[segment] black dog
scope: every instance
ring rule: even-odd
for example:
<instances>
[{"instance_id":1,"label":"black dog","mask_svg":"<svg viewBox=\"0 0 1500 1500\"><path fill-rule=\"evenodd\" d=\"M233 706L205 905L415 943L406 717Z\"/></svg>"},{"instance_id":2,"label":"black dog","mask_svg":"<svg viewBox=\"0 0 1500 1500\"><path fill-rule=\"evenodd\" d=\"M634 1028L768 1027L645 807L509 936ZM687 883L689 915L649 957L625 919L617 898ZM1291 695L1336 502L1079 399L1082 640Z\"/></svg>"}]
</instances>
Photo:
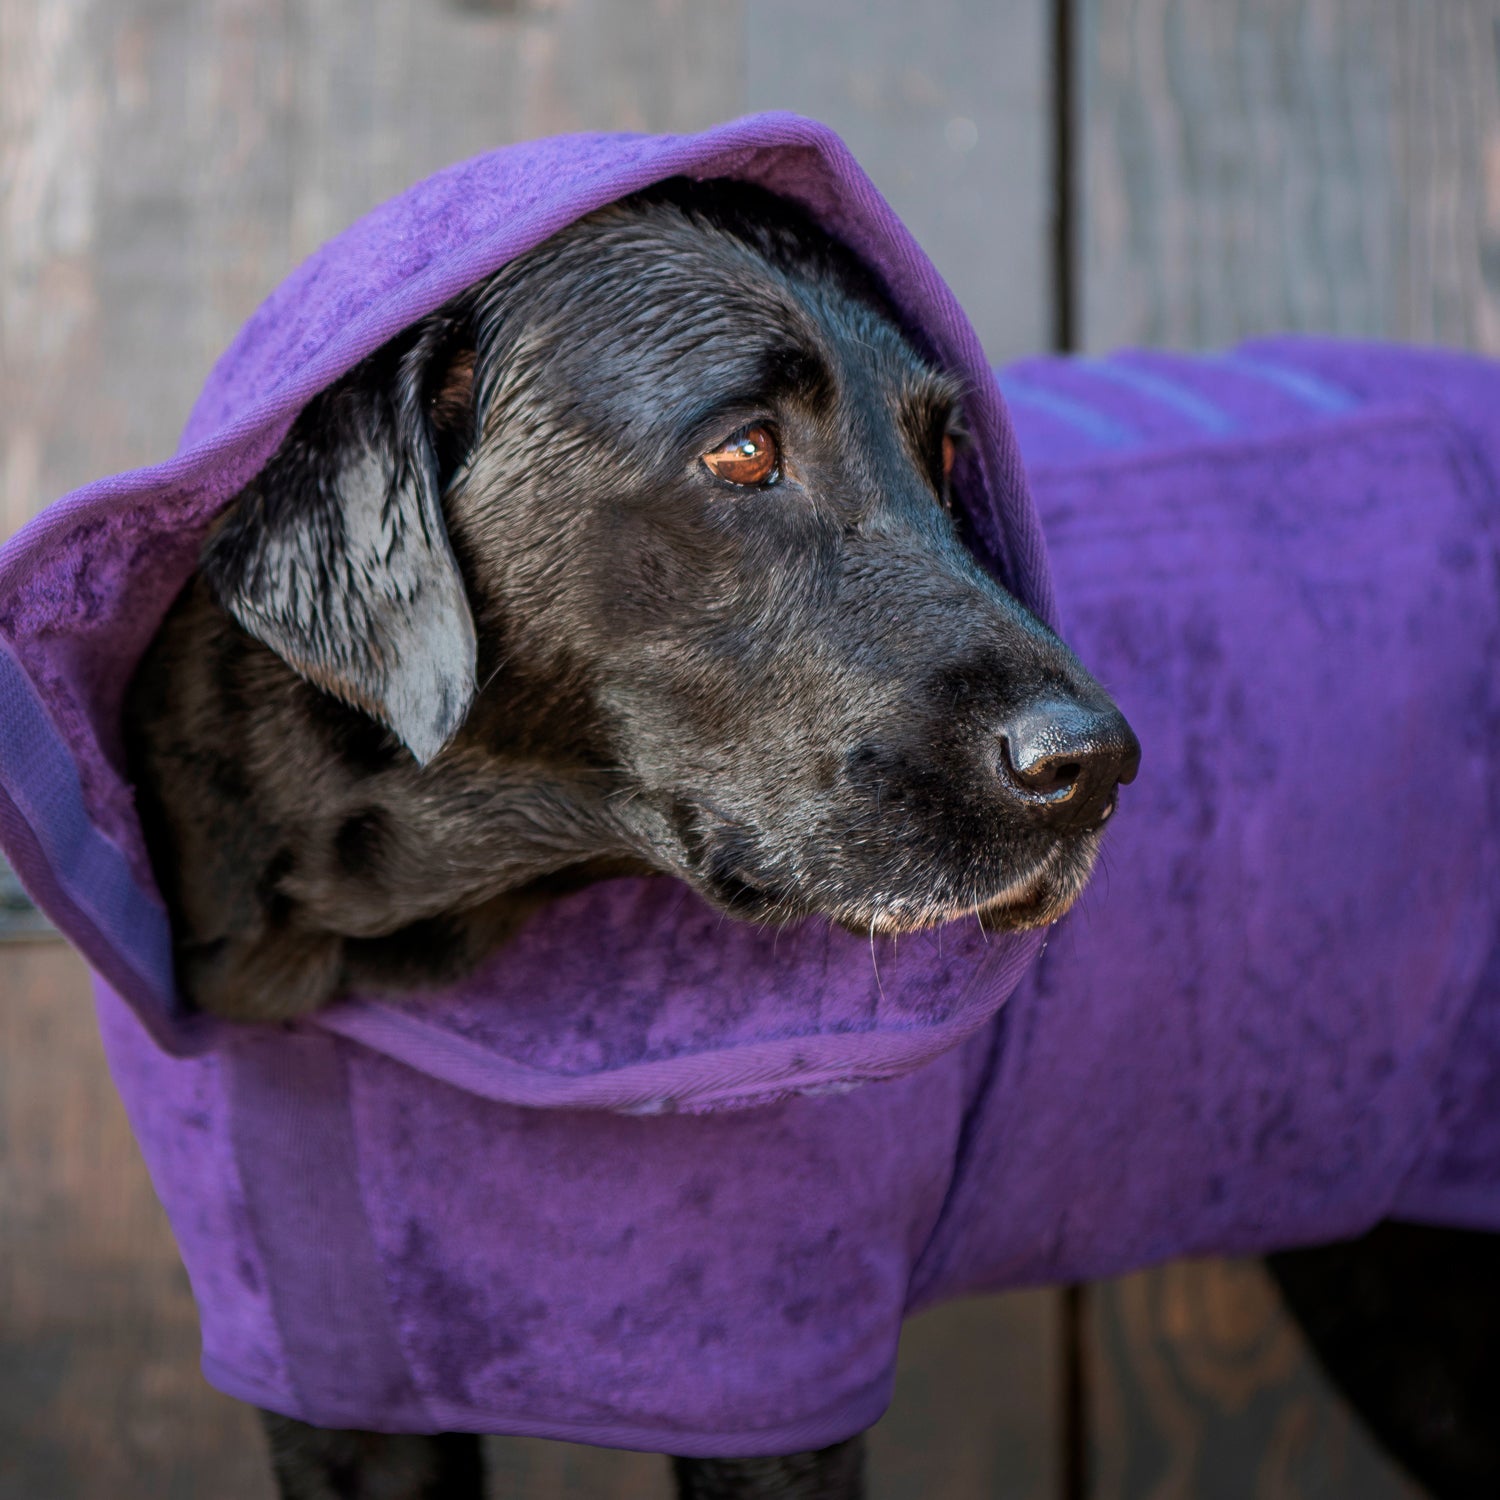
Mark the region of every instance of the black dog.
<instances>
[{"instance_id":1,"label":"black dog","mask_svg":"<svg viewBox=\"0 0 1500 1500\"><path fill-rule=\"evenodd\" d=\"M548 896L609 874L670 873L733 916L769 922L818 913L862 932L908 931L972 913L1001 928L1055 921L1084 886L1119 784L1133 777L1140 751L1125 720L1063 645L975 564L947 501L950 472L965 461L960 389L915 347L871 275L789 205L745 185L672 183L593 214L389 343L307 407L272 461L226 512L137 675L128 706L128 742L151 854L172 913L180 990L202 1009L250 1020L303 1015L351 988L435 985L475 964ZM286 1494L371 1493L375 1469L414 1476L381 1495L478 1492L471 1442L325 1434L275 1418L275 1445ZM688 1494L856 1493L858 1445L783 1461L679 1466Z\"/></svg>"}]
</instances>

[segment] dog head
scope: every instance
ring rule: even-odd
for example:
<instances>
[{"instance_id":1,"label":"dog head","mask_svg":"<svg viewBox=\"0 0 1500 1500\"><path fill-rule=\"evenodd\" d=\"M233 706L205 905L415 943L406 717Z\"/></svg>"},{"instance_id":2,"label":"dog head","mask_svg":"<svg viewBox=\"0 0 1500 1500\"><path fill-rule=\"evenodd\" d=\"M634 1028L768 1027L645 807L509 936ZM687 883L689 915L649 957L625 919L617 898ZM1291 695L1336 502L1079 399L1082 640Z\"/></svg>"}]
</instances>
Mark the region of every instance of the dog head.
<instances>
[{"instance_id":1,"label":"dog head","mask_svg":"<svg viewBox=\"0 0 1500 1500\"><path fill-rule=\"evenodd\" d=\"M203 571L228 613L310 681L390 730L389 756L431 788L447 774L510 788L505 885L568 871L647 869L675 874L730 913L759 921L819 913L862 931L912 930L973 912L1015 928L1055 920L1084 885L1120 783L1132 779L1140 752L1127 723L1063 644L975 563L950 491L965 463L964 392L920 350L863 266L789 204L743 184L672 182L593 214L511 264L382 350L307 408L278 454L209 541ZM478 840L473 798L433 837Z\"/></svg>"}]
</instances>

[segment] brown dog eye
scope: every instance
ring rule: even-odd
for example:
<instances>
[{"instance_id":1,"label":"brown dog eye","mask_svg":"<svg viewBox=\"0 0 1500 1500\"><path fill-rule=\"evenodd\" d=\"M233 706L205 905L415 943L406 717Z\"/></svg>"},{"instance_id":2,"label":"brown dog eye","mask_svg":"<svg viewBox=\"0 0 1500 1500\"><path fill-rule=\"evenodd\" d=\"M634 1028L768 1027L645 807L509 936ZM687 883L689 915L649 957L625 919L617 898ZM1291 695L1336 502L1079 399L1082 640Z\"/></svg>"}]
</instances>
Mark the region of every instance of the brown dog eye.
<instances>
[{"instance_id":1,"label":"brown dog eye","mask_svg":"<svg viewBox=\"0 0 1500 1500\"><path fill-rule=\"evenodd\" d=\"M942 472L945 480L951 477L957 454L957 443L952 435L945 433L942 438L941 453Z\"/></svg>"},{"instance_id":2,"label":"brown dog eye","mask_svg":"<svg viewBox=\"0 0 1500 1500\"><path fill-rule=\"evenodd\" d=\"M778 476L780 457L778 446L773 435L766 427L757 425L740 432L723 445L702 455L702 462L715 475L731 483L742 486L758 486L770 483Z\"/></svg>"}]
</instances>

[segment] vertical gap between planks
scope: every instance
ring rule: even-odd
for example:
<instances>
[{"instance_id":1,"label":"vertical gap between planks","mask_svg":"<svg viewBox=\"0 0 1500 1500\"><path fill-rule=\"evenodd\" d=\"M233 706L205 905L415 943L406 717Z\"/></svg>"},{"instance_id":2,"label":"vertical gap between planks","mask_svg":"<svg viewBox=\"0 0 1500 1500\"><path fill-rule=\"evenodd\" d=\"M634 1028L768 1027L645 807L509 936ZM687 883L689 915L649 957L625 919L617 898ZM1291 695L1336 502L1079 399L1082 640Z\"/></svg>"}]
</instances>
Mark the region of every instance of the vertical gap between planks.
<instances>
[{"instance_id":1,"label":"vertical gap between planks","mask_svg":"<svg viewBox=\"0 0 1500 1500\"><path fill-rule=\"evenodd\" d=\"M1085 1331L1087 1287L1073 1283L1060 1292L1060 1414L1058 1426L1061 1452L1059 1470L1061 1500L1087 1500L1089 1486L1087 1417L1088 1411Z\"/></svg>"},{"instance_id":2,"label":"vertical gap between planks","mask_svg":"<svg viewBox=\"0 0 1500 1500\"><path fill-rule=\"evenodd\" d=\"M1076 0L1051 0L1051 264L1052 340L1054 352L1071 353L1078 348L1077 307L1077 179ZM1062 1289L1059 1299L1060 1382L1058 1423L1060 1500L1087 1500L1089 1487L1088 1458L1088 1404L1085 1332L1088 1288L1075 1284Z\"/></svg>"},{"instance_id":3,"label":"vertical gap between planks","mask_svg":"<svg viewBox=\"0 0 1500 1500\"><path fill-rule=\"evenodd\" d=\"M1051 0L1051 133L1052 326L1051 330L1054 352L1074 352L1077 347L1076 311L1078 303L1075 284L1077 216L1075 0Z\"/></svg>"}]
</instances>

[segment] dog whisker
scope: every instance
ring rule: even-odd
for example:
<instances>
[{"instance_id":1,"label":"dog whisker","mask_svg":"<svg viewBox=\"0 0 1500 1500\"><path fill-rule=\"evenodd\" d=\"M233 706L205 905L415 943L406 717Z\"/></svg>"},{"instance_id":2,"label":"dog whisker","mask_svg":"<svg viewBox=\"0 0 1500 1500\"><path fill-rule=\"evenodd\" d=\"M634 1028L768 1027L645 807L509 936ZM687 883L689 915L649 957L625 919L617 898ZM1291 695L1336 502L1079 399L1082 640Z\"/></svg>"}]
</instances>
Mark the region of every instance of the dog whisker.
<instances>
[{"instance_id":1,"label":"dog whisker","mask_svg":"<svg viewBox=\"0 0 1500 1500\"><path fill-rule=\"evenodd\" d=\"M879 999L882 1005L886 1003L879 969L875 943L875 923L872 917L869 933L869 941L871 961Z\"/></svg>"}]
</instances>

